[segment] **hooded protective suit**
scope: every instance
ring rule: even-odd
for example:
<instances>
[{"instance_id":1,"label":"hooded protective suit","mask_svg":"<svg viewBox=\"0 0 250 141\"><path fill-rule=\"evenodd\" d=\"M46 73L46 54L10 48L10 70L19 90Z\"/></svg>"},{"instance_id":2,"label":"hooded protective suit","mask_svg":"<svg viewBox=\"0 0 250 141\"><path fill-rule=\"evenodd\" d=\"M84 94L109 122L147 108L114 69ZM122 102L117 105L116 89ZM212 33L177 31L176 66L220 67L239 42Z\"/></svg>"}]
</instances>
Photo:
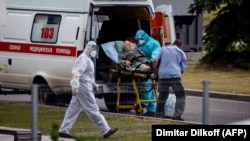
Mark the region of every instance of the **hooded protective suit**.
<instances>
[{"instance_id":1,"label":"hooded protective suit","mask_svg":"<svg viewBox=\"0 0 250 141\"><path fill-rule=\"evenodd\" d=\"M62 124L58 132L70 134L69 133L69 132L77 118L82 110L84 110L87 115L93 122L98 128L101 133L103 135L107 133L110 129L110 128L102 114L99 112L99 108L96 102L96 100L93 91L93 87L95 87L98 85L95 83L94 72L94 64L92 60L91 59L91 54L93 54L92 58L93 57L97 48L96 43L92 41L89 41L86 46L83 53L77 58L74 64L72 71L72 79L70 82L72 89L72 99L71 99L69 107L68 107Z\"/></svg>"},{"instance_id":2,"label":"hooded protective suit","mask_svg":"<svg viewBox=\"0 0 250 141\"><path fill-rule=\"evenodd\" d=\"M161 47L160 42L156 40L148 35L145 31L141 30L137 30L135 38L138 40L139 40L138 48L139 47L141 51L143 51L147 58L149 58L153 60L156 56L158 52ZM142 41L143 39L143 42L140 41Z\"/></svg>"},{"instance_id":3,"label":"hooded protective suit","mask_svg":"<svg viewBox=\"0 0 250 141\"><path fill-rule=\"evenodd\" d=\"M142 30L138 30L136 33L135 39L139 40L138 47L145 55L146 57L151 59L152 61L156 56L161 47L160 43L156 40L149 36L146 32ZM146 79L144 85L141 90L142 91L141 98L141 99L150 100L156 100L154 89L152 88L153 84L151 79ZM155 103L149 102L151 103L143 103L146 107L147 111L152 112L156 112L156 103Z\"/></svg>"}]
</instances>

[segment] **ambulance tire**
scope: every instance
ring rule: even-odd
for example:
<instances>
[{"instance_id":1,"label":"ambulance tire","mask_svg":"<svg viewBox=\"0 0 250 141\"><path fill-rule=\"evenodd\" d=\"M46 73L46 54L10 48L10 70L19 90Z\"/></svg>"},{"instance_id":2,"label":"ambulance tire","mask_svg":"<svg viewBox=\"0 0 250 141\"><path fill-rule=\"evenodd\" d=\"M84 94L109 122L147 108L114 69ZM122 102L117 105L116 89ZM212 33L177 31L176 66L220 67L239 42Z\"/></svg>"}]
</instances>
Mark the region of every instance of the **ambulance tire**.
<instances>
[{"instance_id":1,"label":"ambulance tire","mask_svg":"<svg viewBox=\"0 0 250 141\"><path fill-rule=\"evenodd\" d=\"M46 83L42 83L44 84L40 84L38 90L38 100L39 104L50 105L56 104L56 97L51 90L48 84Z\"/></svg>"},{"instance_id":2,"label":"ambulance tire","mask_svg":"<svg viewBox=\"0 0 250 141\"><path fill-rule=\"evenodd\" d=\"M104 96L104 101L106 106L108 110L108 111L113 112L129 112L129 111L133 109L131 108L124 108L126 109L122 108L118 109L116 107L117 94L115 93L105 93ZM123 105L133 105L135 102L135 100L132 96L132 99L129 95L131 94L121 94L120 100L120 104Z\"/></svg>"}]
</instances>

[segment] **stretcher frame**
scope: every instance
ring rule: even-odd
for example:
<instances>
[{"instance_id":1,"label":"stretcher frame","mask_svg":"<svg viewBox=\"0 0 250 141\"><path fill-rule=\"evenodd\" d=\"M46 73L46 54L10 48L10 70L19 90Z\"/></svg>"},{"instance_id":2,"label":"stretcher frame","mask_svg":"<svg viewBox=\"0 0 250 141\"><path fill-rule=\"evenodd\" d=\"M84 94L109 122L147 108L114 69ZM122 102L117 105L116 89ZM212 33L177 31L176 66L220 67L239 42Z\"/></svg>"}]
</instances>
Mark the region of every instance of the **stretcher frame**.
<instances>
[{"instance_id":1,"label":"stretcher frame","mask_svg":"<svg viewBox=\"0 0 250 141\"><path fill-rule=\"evenodd\" d=\"M109 72L109 76L110 80L112 80L113 74L116 73L118 74L117 83L117 91L116 108L119 113L120 108L121 109L134 109L137 115L142 115L143 113L143 108L142 103L151 102L157 102L158 95L157 90L157 84L156 80L152 79L151 78L151 72L147 72L135 70L125 70L118 68L114 69L110 69ZM132 76L132 85L134 92L135 99L135 103L133 104L120 104L121 92L120 88L121 84L122 75L125 75ZM140 94L136 81L136 77L147 78L151 79L153 83L154 95L155 93L156 100L144 100L140 99Z\"/></svg>"}]
</instances>

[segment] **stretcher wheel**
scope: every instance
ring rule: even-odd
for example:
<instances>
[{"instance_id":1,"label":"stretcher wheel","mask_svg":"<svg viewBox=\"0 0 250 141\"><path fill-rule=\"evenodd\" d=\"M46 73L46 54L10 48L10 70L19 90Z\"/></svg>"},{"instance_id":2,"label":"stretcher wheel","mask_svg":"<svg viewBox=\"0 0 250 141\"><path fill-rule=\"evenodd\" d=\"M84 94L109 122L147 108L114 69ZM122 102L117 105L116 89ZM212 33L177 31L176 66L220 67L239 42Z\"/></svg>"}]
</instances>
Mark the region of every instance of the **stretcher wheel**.
<instances>
[{"instance_id":1,"label":"stretcher wheel","mask_svg":"<svg viewBox=\"0 0 250 141\"><path fill-rule=\"evenodd\" d=\"M136 104L135 109L136 115L142 116L143 114L143 109L140 109L140 108L139 104Z\"/></svg>"},{"instance_id":2,"label":"stretcher wheel","mask_svg":"<svg viewBox=\"0 0 250 141\"><path fill-rule=\"evenodd\" d=\"M131 110L133 109L131 108L121 109L117 110L116 106L117 94L115 93L105 93L104 96L104 101L107 108L110 112L127 112ZM123 93L125 94L121 94L121 97L120 104L130 105L134 103L135 103L135 99L133 95L129 96L131 95L129 94Z\"/></svg>"}]
</instances>

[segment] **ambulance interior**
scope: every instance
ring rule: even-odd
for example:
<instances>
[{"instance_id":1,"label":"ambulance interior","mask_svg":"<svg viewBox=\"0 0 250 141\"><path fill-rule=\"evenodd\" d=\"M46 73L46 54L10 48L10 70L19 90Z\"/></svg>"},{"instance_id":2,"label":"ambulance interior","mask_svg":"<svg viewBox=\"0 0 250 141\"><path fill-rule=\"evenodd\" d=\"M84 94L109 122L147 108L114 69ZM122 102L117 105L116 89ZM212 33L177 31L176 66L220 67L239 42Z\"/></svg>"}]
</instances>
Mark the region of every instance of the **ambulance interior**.
<instances>
[{"instance_id":1,"label":"ambulance interior","mask_svg":"<svg viewBox=\"0 0 250 141\"><path fill-rule=\"evenodd\" d=\"M138 29L142 29L148 33L150 36L150 27L149 20L150 12L148 8L146 7L139 7L133 6L135 7L120 6L122 7L104 7L100 8L97 12L94 13L98 16L96 16L96 20L98 21L100 28L100 30L98 34L97 43L100 46L104 43L112 41L119 41L117 40L123 41L127 38L130 37L134 37L136 32ZM115 64L113 64L112 60L104 53L101 47L99 49L99 55L97 61L97 73L107 72L110 67L114 67ZM105 76L97 74L97 80L100 79L106 81Z\"/></svg>"},{"instance_id":2,"label":"ambulance interior","mask_svg":"<svg viewBox=\"0 0 250 141\"><path fill-rule=\"evenodd\" d=\"M110 7L102 7L94 8L94 21L96 21L98 28L98 33L94 36L97 37L96 41L99 46L99 50L98 57L95 62L96 62L96 82L100 84L100 83L104 83L108 86L110 91L107 93L101 94L100 97L104 97L105 103L109 111L116 111L120 108L117 104L118 101L114 100L119 96L120 101L118 102L121 104L126 105L125 111L133 108L136 100L139 104L138 98L138 94L134 95L134 87L132 83L135 79L135 77L131 75L122 75L118 72L114 70L118 68L117 64L108 57L101 46L105 43L109 42L118 41L125 41L129 37L134 37L137 31L137 30L141 29L145 31L149 35L151 35L150 20L150 16L153 10L149 7L137 6L122 6L116 7L112 6ZM118 87L118 79L122 81ZM109 70L113 69L113 72ZM119 93L117 89L120 89ZM112 75L112 77L109 76Z\"/></svg>"},{"instance_id":3,"label":"ambulance interior","mask_svg":"<svg viewBox=\"0 0 250 141\"><path fill-rule=\"evenodd\" d=\"M94 13L98 16L96 16L98 22L101 23L98 20L103 20L101 24L97 24L100 26L100 30L98 34L97 43L100 46L99 51L98 58L96 62L96 78L97 80L101 80L105 82L109 81L108 76L109 69L112 68L116 67L116 65L104 52L101 46L101 44L106 43L112 41L123 41L127 38L130 37L134 37L138 29L142 29L150 35L150 25L149 20L150 12L148 8L146 7L139 7L133 6L135 7L128 7L124 6L122 7L104 7L100 8L97 12Z\"/></svg>"}]
</instances>

